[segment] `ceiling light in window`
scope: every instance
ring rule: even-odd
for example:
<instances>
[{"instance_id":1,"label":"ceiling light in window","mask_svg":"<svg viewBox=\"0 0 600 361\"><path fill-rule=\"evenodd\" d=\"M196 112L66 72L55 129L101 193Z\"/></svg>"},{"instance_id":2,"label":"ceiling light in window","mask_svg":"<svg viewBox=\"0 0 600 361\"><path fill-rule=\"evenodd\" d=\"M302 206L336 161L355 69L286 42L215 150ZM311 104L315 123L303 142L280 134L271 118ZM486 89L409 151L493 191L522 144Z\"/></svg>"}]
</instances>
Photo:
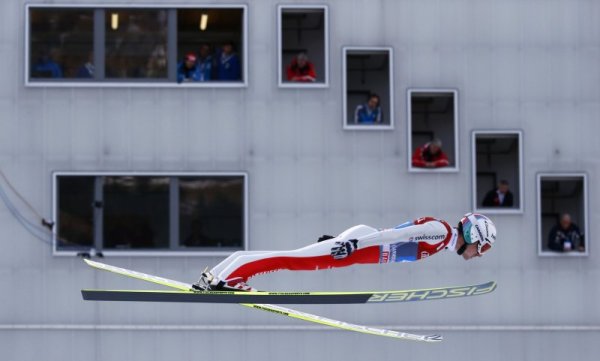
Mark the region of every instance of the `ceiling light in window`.
<instances>
[{"instance_id":1,"label":"ceiling light in window","mask_svg":"<svg viewBox=\"0 0 600 361\"><path fill-rule=\"evenodd\" d=\"M119 26L119 17L118 13L112 13L111 16L111 29L113 30L117 30Z\"/></svg>"},{"instance_id":2,"label":"ceiling light in window","mask_svg":"<svg viewBox=\"0 0 600 361\"><path fill-rule=\"evenodd\" d=\"M199 27L201 31L205 31L207 27L208 21L208 14L202 14L200 20Z\"/></svg>"}]
</instances>

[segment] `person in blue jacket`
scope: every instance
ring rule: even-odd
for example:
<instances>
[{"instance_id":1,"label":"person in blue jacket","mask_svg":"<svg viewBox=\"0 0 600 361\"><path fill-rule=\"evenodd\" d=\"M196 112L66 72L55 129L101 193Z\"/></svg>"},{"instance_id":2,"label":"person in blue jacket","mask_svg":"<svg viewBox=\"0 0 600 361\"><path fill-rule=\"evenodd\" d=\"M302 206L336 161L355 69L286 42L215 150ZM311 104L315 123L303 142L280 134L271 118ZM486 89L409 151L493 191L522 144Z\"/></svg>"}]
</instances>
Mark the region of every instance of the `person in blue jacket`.
<instances>
[{"instance_id":1,"label":"person in blue jacket","mask_svg":"<svg viewBox=\"0 0 600 361\"><path fill-rule=\"evenodd\" d=\"M52 49L49 51L45 51L35 64L33 65L32 70L32 77L37 78L63 78L63 73L62 68L54 59L58 58L60 53L58 49Z\"/></svg>"},{"instance_id":2,"label":"person in blue jacket","mask_svg":"<svg viewBox=\"0 0 600 361\"><path fill-rule=\"evenodd\" d=\"M178 64L177 69L177 79L178 83L194 81L195 82L200 81L201 77L200 70L197 63L197 56L193 53L188 53L184 58L184 60Z\"/></svg>"},{"instance_id":3,"label":"person in blue jacket","mask_svg":"<svg viewBox=\"0 0 600 361\"><path fill-rule=\"evenodd\" d=\"M382 112L380 105L380 98L377 94L371 93L368 98L366 104L360 104L355 108L354 123L357 124L381 124L383 119Z\"/></svg>"},{"instance_id":4,"label":"person in blue jacket","mask_svg":"<svg viewBox=\"0 0 600 361\"><path fill-rule=\"evenodd\" d=\"M218 59L217 66L217 79L223 81L237 81L241 80L240 63L239 56L234 53L233 42L227 42L223 44L221 53Z\"/></svg>"},{"instance_id":5,"label":"person in blue jacket","mask_svg":"<svg viewBox=\"0 0 600 361\"><path fill-rule=\"evenodd\" d=\"M200 73L200 81L209 81L213 79L214 63L214 59L211 53L211 47L207 44L202 44L200 47L198 61L198 65Z\"/></svg>"}]
</instances>

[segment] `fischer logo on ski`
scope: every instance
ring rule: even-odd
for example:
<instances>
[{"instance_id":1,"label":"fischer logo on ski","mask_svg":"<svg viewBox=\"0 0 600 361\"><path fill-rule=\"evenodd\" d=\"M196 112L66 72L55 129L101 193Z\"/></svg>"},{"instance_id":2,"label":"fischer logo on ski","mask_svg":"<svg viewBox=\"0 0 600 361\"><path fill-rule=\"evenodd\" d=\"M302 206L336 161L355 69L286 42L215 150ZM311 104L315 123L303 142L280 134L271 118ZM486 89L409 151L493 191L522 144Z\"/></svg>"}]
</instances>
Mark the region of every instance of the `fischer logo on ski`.
<instances>
[{"instance_id":1,"label":"fischer logo on ski","mask_svg":"<svg viewBox=\"0 0 600 361\"><path fill-rule=\"evenodd\" d=\"M477 295L489 293L496 289L496 282L487 282L489 283L464 287L453 287L437 289L408 291L405 292L399 291L388 293L377 293L372 295L366 302L371 303L396 302L400 302L421 301L448 298L453 298Z\"/></svg>"}]
</instances>

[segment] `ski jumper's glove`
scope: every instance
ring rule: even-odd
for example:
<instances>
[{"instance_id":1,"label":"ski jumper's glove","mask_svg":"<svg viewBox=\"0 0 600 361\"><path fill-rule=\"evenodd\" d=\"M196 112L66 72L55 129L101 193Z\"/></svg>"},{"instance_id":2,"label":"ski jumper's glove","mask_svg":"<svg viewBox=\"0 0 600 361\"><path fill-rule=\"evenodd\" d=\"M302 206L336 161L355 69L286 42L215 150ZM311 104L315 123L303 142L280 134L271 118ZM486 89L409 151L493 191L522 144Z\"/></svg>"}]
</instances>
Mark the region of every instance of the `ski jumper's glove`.
<instances>
[{"instance_id":1,"label":"ski jumper's glove","mask_svg":"<svg viewBox=\"0 0 600 361\"><path fill-rule=\"evenodd\" d=\"M334 237L330 235L324 235L320 237L319 237L317 241L317 243L321 243L320 242L335 238L336 237Z\"/></svg>"},{"instance_id":2,"label":"ski jumper's glove","mask_svg":"<svg viewBox=\"0 0 600 361\"><path fill-rule=\"evenodd\" d=\"M343 259L351 255L354 251L358 249L358 239L352 239L345 241L339 241L335 242L335 244L331 249L331 254L334 259Z\"/></svg>"}]
</instances>

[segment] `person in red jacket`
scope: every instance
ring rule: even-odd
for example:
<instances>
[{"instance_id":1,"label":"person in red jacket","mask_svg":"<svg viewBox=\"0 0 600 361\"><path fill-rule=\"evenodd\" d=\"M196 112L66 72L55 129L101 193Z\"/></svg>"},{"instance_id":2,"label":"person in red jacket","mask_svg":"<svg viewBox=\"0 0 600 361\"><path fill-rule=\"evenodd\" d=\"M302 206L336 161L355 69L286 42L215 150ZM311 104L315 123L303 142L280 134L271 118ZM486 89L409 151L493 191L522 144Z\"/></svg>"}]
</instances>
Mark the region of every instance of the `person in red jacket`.
<instances>
[{"instance_id":1,"label":"person in red jacket","mask_svg":"<svg viewBox=\"0 0 600 361\"><path fill-rule=\"evenodd\" d=\"M412 157L412 163L413 167L426 168L436 168L445 167L449 165L448 156L442 151L442 143L439 139L435 139L430 142L416 149Z\"/></svg>"},{"instance_id":2,"label":"person in red jacket","mask_svg":"<svg viewBox=\"0 0 600 361\"><path fill-rule=\"evenodd\" d=\"M297 55L292 61L287 70L287 80L293 82L316 82L316 74L315 69L313 63L309 61L307 55L302 52Z\"/></svg>"}]
</instances>

